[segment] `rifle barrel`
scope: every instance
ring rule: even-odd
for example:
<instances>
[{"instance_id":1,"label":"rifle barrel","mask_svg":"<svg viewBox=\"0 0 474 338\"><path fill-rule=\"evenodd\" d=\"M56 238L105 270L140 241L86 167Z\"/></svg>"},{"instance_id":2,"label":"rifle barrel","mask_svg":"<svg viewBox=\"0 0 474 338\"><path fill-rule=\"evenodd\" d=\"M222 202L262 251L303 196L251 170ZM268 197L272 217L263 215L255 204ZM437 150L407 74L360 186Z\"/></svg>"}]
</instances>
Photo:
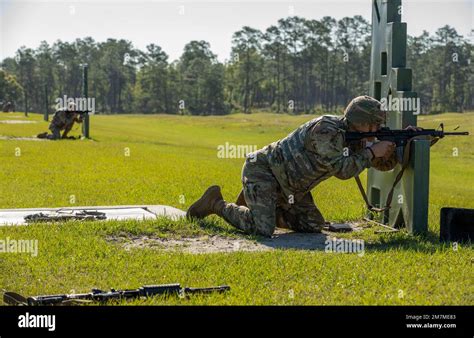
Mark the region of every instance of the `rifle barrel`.
<instances>
[{"instance_id":1,"label":"rifle barrel","mask_svg":"<svg viewBox=\"0 0 474 338\"><path fill-rule=\"evenodd\" d=\"M214 292L220 293L225 292L230 290L230 286L226 285L222 285L222 286L211 287L203 288L187 287L183 290L185 294L189 294L202 293L204 294L209 293L216 293Z\"/></svg>"},{"instance_id":2,"label":"rifle barrel","mask_svg":"<svg viewBox=\"0 0 474 338\"><path fill-rule=\"evenodd\" d=\"M469 135L469 132L444 132L440 130L426 129L418 131L404 130L393 130L387 129L374 132L345 132L345 137L347 141L357 140L363 138L372 137L385 138L400 137L409 138L417 136L428 135L440 137L449 136L464 136Z\"/></svg>"},{"instance_id":3,"label":"rifle barrel","mask_svg":"<svg viewBox=\"0 0 474 338\"><path fill-rule=\"evenodd\" d=\"M469 135L469 132L444 132L444 135Z\"/></svg>"}]
</instances>

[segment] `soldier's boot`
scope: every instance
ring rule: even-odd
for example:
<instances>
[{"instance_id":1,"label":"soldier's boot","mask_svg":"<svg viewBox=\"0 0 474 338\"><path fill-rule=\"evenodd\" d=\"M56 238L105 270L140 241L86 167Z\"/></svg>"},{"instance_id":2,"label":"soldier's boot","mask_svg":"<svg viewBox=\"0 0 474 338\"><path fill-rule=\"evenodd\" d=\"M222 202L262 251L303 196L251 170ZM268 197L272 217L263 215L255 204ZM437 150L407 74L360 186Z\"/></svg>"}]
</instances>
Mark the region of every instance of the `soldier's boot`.
<instances>
[{"instance_id":1,"label":"soldier's boot","mask_svg":"<svg viewBox=\"0 0 474 338\"><path fill-rule=\"evenodd\" d=\"M191 205L186 214L188 219L193 218L201 219L213 214L222 215L222 211L225 206L225 202L221 193L221 188L215 185L208 188L202 196L195 203Z\"/></svg>"},{"instance_id":2,"label":"soldier's boot","mask_svg":"<svg viewBox=\"0 0 474 338\"><path fill-rule=\"evenodd\" d=\"M243 206L247 207L247 206L244 195L243 189L242 189L239 194L235 203L235 204L239 206Z\"/></svg>"},{"instance_id":3,"label":"soldier's boot","mask_svg":"<svg viewBox=\"0 0 474 338\"><path fill-rule=\"evenodd\" d=\"M284 211L279 208L277 208L276 213L276 226L277 228L290 229L290 227L288 223L286 222L284 214Z\"/></svg>"},{"instance_id":4,"label":"soldier's boot","mask_svg":"<svg viewBox=\"0 0 474 338\"><path fill-rule=\"evenodd\" d=\"M43 132L45 133L41 133L37 135L37 139L38 138L42 139L47 138L48 132Z\"/></svg>"}]
</instances>

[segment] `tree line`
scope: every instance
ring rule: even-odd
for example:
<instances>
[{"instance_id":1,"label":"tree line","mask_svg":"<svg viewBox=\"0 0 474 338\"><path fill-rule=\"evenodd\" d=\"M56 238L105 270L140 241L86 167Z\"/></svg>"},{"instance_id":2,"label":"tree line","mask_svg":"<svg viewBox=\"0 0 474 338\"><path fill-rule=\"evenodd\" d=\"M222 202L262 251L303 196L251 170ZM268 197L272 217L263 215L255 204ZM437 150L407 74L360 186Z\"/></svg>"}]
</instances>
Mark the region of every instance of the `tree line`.
<instances>
[{"instance_id":1,"label":"tree line","mask_svg":"<svg viewBox=\"0 0 474 338\"><path fill-rule=\"evenodd\" d=\"M24 47L19 49L14 57L6 58L1 62L0 79L0 101L14 101L18 111L27 105L30 111L43 112L47 107L52 110L56 97L82 97L82 66L87 63L89 71L89 96L95 99L96 109L102 113L159 113L205 115L264 110L280 113L315 113L340 112L352 98L369 92L371 26L362 16L347 17L337 20L328 16L316 21L295 16L281 19L275 24L262 31L249 27L244 27L233 34L231 56L224 62L219 62L207 41L192 41L185 45L179 60L172 61L161 47L155 44L148 45L145 50L136 49L130 41L113 39L98 43L89 37L70 42L58 41L51 45L44 41L35 49ZM449 26L444 26L431 35L427 31L417 37L409 37L407 43L407 66L413 68L413 90L417 92L425 112L462 111L474 108L474 73L471 61L473 45Z\"/></svg>"}]
</instances>

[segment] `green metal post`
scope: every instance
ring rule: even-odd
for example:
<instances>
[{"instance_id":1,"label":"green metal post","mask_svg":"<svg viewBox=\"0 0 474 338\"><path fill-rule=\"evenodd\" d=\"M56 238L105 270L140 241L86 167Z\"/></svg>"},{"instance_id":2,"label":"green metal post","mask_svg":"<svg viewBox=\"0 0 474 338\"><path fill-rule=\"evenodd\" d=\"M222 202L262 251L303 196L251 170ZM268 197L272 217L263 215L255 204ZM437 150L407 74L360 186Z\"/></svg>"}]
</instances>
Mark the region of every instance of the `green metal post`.
<instances>
[{"instance_id":1,"label":"green metal post","mask_svg":"<svg viewBox=\"0 0 474 338\"><path fill-rule=\"evenodd\" d=\"M401 0L374 0L372 10L372 41L370 83L370 95L379 100L391 98L416 100L417 96L412 90L412 72L406 65L407 28L405 23L401 22ZM380 216L378 220L393 227L405 226L411 234L427 233L428 225L429 169L430 145L428 140L415 140L411 148L410 163L406 170L402 179L395 189L390 209ZM384 172L369 168L367 187L369 201L374 205L385 206L386 198L401 167L397 165L392 171ZM417 116L414 112L402 109L394 110L388 109L386 126L392 129L403 129L409 125L416 126L417 122Z\"/></svg>"}]
</instances>

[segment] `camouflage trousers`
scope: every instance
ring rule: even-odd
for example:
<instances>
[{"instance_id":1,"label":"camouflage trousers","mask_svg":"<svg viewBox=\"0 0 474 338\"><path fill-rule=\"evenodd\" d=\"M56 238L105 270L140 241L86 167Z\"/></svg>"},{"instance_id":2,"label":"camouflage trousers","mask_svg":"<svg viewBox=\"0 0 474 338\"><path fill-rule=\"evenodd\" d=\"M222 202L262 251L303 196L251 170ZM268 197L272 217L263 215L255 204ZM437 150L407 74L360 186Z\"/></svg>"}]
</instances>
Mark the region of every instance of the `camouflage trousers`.
<instances>
[{"instance_id":1,"label":"camouflage trousers","mask_svg":"<svg viewBox=\"0 0 474 338\"><path fill-rule=\"evenodd\" d=\"M233 203L227 203L222 211L221 215L228 223L241 230L247 233L268 236L272 235L276 227L288 228L297 232L320 232L322 227L325 222L324 218L316 206L310 192L306 193L299 201L294 201L284 196L281 191L278 183L271 170L263 160L258 160L254 162L247 159L242 171L242 177L243 191L247 206L239 206Z\"/></svg>"},{"instance_id":2,"label":"camouflage trousers","mask_svg":"<svg viewBox=\"0 0 474 338\"><path fill-rule=\"evenodd\" d=\"M50 139L56 140L57 139L61 139L61 132L60 128L53 125L49 125L51 126L49 128L52 133L47 135L47 138Z\"/></svg>"}]
</instances>

